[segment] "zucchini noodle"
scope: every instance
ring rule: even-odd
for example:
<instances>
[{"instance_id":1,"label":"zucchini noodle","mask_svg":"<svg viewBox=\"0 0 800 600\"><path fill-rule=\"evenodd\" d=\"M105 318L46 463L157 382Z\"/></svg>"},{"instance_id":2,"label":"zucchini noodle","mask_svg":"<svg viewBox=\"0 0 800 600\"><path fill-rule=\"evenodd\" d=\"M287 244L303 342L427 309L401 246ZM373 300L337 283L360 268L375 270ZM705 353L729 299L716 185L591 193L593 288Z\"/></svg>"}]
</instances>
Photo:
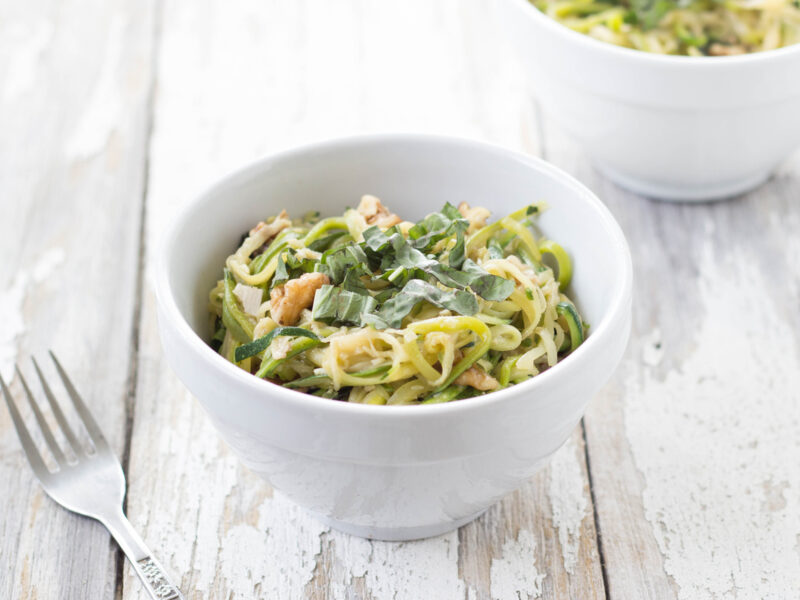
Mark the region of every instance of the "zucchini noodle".
<instances>
[{"instance_id":1,"label":"zucchini noodle","mask_svg":"<svg viewBox=\"0 0 800 600\"><path fill-rule=\"evenodd\" d=\"M210 345L228 360L249 373L286 387L326 398L364 404L434 404L474 397L524 381L551 367L574 351L584 340L586 328L574 303L565 294L573 270L568 253L554 241L538 237L532 223L546 207L543 203L530 205L487 225L487 210L462 204L457 208L449 204L414 224L401 220L372 196L365 196L357 209L349 209L341 216L322 219L315 213L291 221L286 211L255 226L226 260L222 276L208 296L213 335ZM543 261L550 254L553 269Z\"/></svg>"},{"instance_id":2,"label":"zucchini noodle","mask_svg":"<svg viewBox=\"0 0 800 600\"><path fill-rule=\"evenodd\" d=\"M742 54L780 48L800 42L800 0L530 0L539 10L570 28L605 42L654 53L695 56L722 56Z\"/></svg>"}]
</instances>

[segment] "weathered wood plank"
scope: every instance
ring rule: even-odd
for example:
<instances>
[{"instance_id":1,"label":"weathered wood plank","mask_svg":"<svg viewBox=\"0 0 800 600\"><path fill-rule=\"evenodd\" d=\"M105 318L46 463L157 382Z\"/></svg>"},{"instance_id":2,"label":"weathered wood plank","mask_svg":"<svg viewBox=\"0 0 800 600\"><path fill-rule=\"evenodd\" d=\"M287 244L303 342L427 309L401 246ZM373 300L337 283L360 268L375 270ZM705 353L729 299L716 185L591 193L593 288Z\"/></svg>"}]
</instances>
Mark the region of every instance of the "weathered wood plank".
<instances>
[{"instance_id":1,"label":"weathered wood plank","mask_svg":"<svg viewBox=\"0 0 800 600\"><path fill-rule=\"evenodd\" d=\"M116 452L122 453L125 444L126 406L137 277L140 213L143 195L152 22L149 2L112 1L88 7L82 2L0 2L0 236L0 371L7 382L13 377L13 364L19 361L35 392L40 392L27 356L33 354L46 361L46 350L52 347L70 372ZM114 598L118 551L103 528L92 521L69 513L46 497L25 459L5 407L0 412L0 589L1 598ZM21 394L17 380L11 388Z\"/></svg>"},{"instance_id":2,"label":"weathered wood plank","mask_svg":"<svg viewBox=\"0 0 800 600\"><path fill-rule=\"evenodd\" d=\"M432 539L402 544L362 540L328 531L314 576L305 589L307 597L323 599L350 598L343 592L350 590L355 598L420 598L427 597L480 599L526 597L557 598L605 598L597 553L588 489L583 487L583 445L579 431L554 458L553 464L519 490L488 510L484 516L455 532Z\"/></svg>"},{"instance_id":3,"label":"weathered wood plank","mask_svg":"<svg viewBox=\"0 0 800 600\"><path fill-rule=\"evenodd\" d=\"M459 554L462 575L473 591L467 598L513 598L516 591L521 597L564 598L605 598L590 496L585 468L582 433L579 428L572 438L554 457L551 464L525 486L488 511L485 516L461 529L459 538L462 543Z\"/></svg>"},{"instance_id":4,"label":"weathered wood plank","mask_svg":"<svg viewBox=\"0 0 800 600\"><path fill-rule=\"evenodd\" d=\"M586 414L586 427L597 512L611 598L795 598L800 590L799 520L800 464L800 347L796 333L800 318L798 235L800 220L800 155L795 155L768 184L740 198L718 204L672 205L644 199L619 189L591 169L580 150L547 122L546 146L549 159L577 175L600 195L619 219L632 247L636 282L633 339L621 369Z\"/></svg>"},{"instance_id":5,"label":"weathered wood plank","mask_svg":"<svg viewBox=\"0 0 800 600\"><path fill-rule=\"evenodd\" d=\"M520 75L493 37L487 3L440 2L332 3L320 1L250 3L235 11L226 3L208 0L197 3L167 3L163 22L147 215L151 243L175 207L223 172L263 153L312 139L350 133L381 130L422 130L471 136L536 150L538 139ZM181 576L183 587L192 598L456 598L559 597L604 598L580 433L559 453L556 466L461 531L419 542L399 544L365 541L325 529L241 467L220 441L200 409L165 366L157 336L153 297L148 291L143 304L136 410L131 450L129 516L162 553L169 570ZM124 582L124 598L144 598L138 582L129 573Z\"/></svg>"}]
</instances>

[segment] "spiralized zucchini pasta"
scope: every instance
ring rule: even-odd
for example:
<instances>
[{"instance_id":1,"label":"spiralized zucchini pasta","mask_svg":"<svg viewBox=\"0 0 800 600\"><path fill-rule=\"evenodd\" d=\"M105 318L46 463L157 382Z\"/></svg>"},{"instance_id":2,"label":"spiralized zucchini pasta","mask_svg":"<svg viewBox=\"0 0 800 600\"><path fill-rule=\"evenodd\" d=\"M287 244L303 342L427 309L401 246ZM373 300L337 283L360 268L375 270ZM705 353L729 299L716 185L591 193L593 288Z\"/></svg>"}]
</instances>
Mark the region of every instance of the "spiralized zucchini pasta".
<instances>
[{"instance_id":1,"label":"spiralized zucchini pasta","mask_svg":"<svg viewBox=\"0 0 800 600\"><path fill-rule=\"evenodd\" d=\"M602 41L653 53L698 56L721 56L742 54L779 48L800 42L800 0L530 0L534 5L547 15L573 29Z\"/></svg>"},{"instance_id":2,"label":"spiralized zucchini pasta","mask_svg":"<svg viewBox=\"0 0 800 600\"><path fill-rule=\"evenodd\" d=\"M348 209L343 216L320 219L316 213L292 221L285 211L256 225L226 262L222 277L210 293L210 313L213 326L212 347L243 370L286 387L322 397L365 404L427 404L447 402L484 394L524 381L555 365L583 342L585 326L573 302L563 292L571 280L571 262L565 250L555 242L535 235L535 218L546 208L543 203L529 205L488 225L489 210L463 203L457 208L449 204L416 223L401 220L373 196L364 196L356 209Z\"/></svg>"}]
</instances>

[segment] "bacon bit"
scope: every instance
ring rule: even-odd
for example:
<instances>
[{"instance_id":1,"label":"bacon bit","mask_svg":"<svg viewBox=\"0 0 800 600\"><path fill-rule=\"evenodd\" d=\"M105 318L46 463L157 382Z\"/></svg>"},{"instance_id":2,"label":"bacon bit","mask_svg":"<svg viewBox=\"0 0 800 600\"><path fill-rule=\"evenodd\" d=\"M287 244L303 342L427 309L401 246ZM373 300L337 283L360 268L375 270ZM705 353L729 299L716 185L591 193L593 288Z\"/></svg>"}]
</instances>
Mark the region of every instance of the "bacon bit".
<instances>
[{"instance_id":1,"label":"bacon bit","mask_svg":"<svg viewBox=\"0 0 800 600\"><path fill-rule=\"evenodd\" d=\"M283 326L296 324L303 310L312 306L316 290L331 282L329 277L322 273L305 273L300 278L291 280L272 289L270 296L271 304L270 315L278 324Z\"/></svg>"},{"instance_id":2,"label":"bacon bit","mask_svg":"<svg viewBox=\"0 0 800 600\"><path fill-rule=\"evenodd\" d=\"M472 366L456 378L453 382L457 385L469 386L481 391L489 391L499 388L499 382L493 377L478 367Z\"/></svg>"},{"instance_id":3,"label":"bacon bit","mask_svg":"<svg viewBox=\"0 0 800 600\"><path fill-rule=\"evenodd\" d=\"M471 233L485 226L487 218L491 215L488 209L481 207L470 207L468 203L462 202L458 205L458 209L462 216L469 221L470 225L467 233Z\"/></svg>"},{"instance_id":4,"label":"bacon bit","mask_svg":"<svg viewBox=\"0 0 800 600\"><path fill-rule=\"evenodd\" d=\"M401 218L395 214L391 213L380 201L377 197L370 195L364 195L361 200L357 210L365 219L368 225L376 225L382 229L386 229L402 222Z\"/></svg>"}]
</instances>

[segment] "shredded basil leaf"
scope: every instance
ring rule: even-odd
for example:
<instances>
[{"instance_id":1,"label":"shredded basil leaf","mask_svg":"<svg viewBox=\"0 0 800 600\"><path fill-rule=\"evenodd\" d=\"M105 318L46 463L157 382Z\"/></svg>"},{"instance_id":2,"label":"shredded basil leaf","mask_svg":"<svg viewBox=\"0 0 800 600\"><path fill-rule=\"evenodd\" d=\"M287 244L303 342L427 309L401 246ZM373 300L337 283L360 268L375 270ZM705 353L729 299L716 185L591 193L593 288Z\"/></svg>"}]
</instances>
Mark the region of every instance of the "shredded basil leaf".
<instances>
[{"instance_id":1,"label":"shredded basil leaf","mask_svg":"<svg viewBox=\"0 0 800 600\"><path fill-rule=\"evenodd\" d=\"M636 22L645 30L651 29L657 26L661 19L669 12L677 7L678 3L673 0L630 0L630 6L636 17Z\"/></svg>"},{"instance_id":2,"label":"shredded basil leaf","mask_svg":"<svg viewBox=\"0 0 800 600\"><path fill-rule=\"evenodd\" d=\"M499 242L494 239L490 239L487 243L488 254L490 259L501 259L505 256L503 248Z\"/></svg>"},{"instance_id":3,"label":"shredded basil leaf","mask_svg":"<svg viewBox=\"0 0 800 600\"><path fill-rule=\"evenodd\" d=\"M477 301L473 293L489 301L504 300L513 292L514 282L490 274L466 257L466 234L469 224L454 206L447 203L440 212L431 214L410 229L407 239L396 225L383 232L377 225L362 231L364 242L325 251L315 269L329 276L332 283L316 292L312 313L315 319L331 324L373 325L378 328L396 327L422 299L462 315L471 315L477 313ZM454 238L456 243L450 248L436 247L441 240ZM380 290L371 293L367 286ZM441 289L436 283L451 289Z\"/></svg>"},{"instance_id":4,"label":"shredded basil leaf","mask_svg":"<svg viewBox=\"0 0 800 600\"><path fill-rule=\"evenodd\" d=\"M336 322L354 325L361 325L363 321L362 316L376 309L377 303L371 296L350 291L330 285L324 285L316 291L312 311L312 317L316 320L329 324Z\"/></svg>"},{"instance_id":5,"label":"shredded basil leaf","mask_svg":"<svg viewBox=\"0 0 800 600\"><path fill-rule=\"evenodd\" d=\"M514 282L488 273L473 261L468 259L464 262L463 271L471 277L469 286L475 293L486 300L493 301L501 301L507 299L514 290L515 285Z\"/></svg>"},{"instance_id":6,"label":"shredded basil leaf","mask_svg":"<svg viewBox=\"0 0 800 600\"><path fill-rule=\"evenodd\" d=\"M350 244L339 248L324 252L319 262L315 267L317 271L326 274L330 278L334 285L338 285L342 283L348 270L360 266L365 273L369 273L366 264L368 260L363 248L359 245L355 244Z\"/></svg>"},{"instance_id":7,"label":"shredded basil leaf","mask_svg":"<svg viewBox=\"0 0 800 600\"><path fill-rule=\"evenodd\" d=\"M291 279L295 279L305 273L312 272L316 266L316 261L309 259L298 259L295 250L290 249L278 257L276 271L271 283L272 287Z\"/></svg>"},{"instance_id":8,"label":"shredded basil leaf","mask_svg":"<svg viewBox=\"0 0 800 600\"><path fill-rule=\"evenodd\" d=\"M429 257L413 246L398 232L387 235L376 227L369 228L363 232L366 246L374 252L382 253L381 270L385 272L382 277L391 281L395 272L401 267L409 270L417 269L434 278L445 286L461 290L469 288L486 300L504 300L512 293L514 286L513 282L508 282L502 278L488 273L471 260L465 259L463 232L467 229L462 225L457 225L456 230L457 241L448 261L453 260L460 268L444 264L435 258ZM394 272L386 274L390 270Z\"/></svg>"},{"instance_id":9,"label":"shredded basil leaf","mask_svg":"<svg viewBox=\"0 0 800 600\"><path fill-rule=\"evenodd\" d=\"M307 246L312 250L322 252L331 247L334 242L343 236L347 235L347 231L338 230L315 240Z\"/></svg>"},{"instance_id":10,"label":"shredded basil leaf","mask_svg":"<svg viewBox=\"0 0 800 600\"><path fill-rule=\"evenodd\" d=\"M461 268L466 258L465 237L465 228L459 227L456 232L456 244L450 251L448 258L448 263L450 267L457 269Z\"/></svg>"},{"instance_id":11,"label":"shredded basil leaf","mask_svg":"<svg viewBox=\"0 0 800 600\"><path fill-rule=\"evenodd\" d=\"M317 335L310 331L299 327L278 327L270 332L266 335L251 342L242 345L236 348L234 358L237 363L245 359L256 355L262 352L269 347L275 337L281 336L300 337L306 337L318 341L320 340Z\"/></svg>"},{"instance_id":12,"label":"shredded basil leaf","mask_svg":"<svg viewBox=\"0 0 800 600\"><path fill-rule=\"evenodd\" d=\"M446 291L422 280L415 279L408 282L399 293L389 300L374 314L368 312L362 315L362 320L378 329L401 327L402 321L414 308L420 302L425 300L441 308L445 308L466 316L474 315L478 310L477 301L473 294L460 290Z\"/></svg>"}]
</instances>

